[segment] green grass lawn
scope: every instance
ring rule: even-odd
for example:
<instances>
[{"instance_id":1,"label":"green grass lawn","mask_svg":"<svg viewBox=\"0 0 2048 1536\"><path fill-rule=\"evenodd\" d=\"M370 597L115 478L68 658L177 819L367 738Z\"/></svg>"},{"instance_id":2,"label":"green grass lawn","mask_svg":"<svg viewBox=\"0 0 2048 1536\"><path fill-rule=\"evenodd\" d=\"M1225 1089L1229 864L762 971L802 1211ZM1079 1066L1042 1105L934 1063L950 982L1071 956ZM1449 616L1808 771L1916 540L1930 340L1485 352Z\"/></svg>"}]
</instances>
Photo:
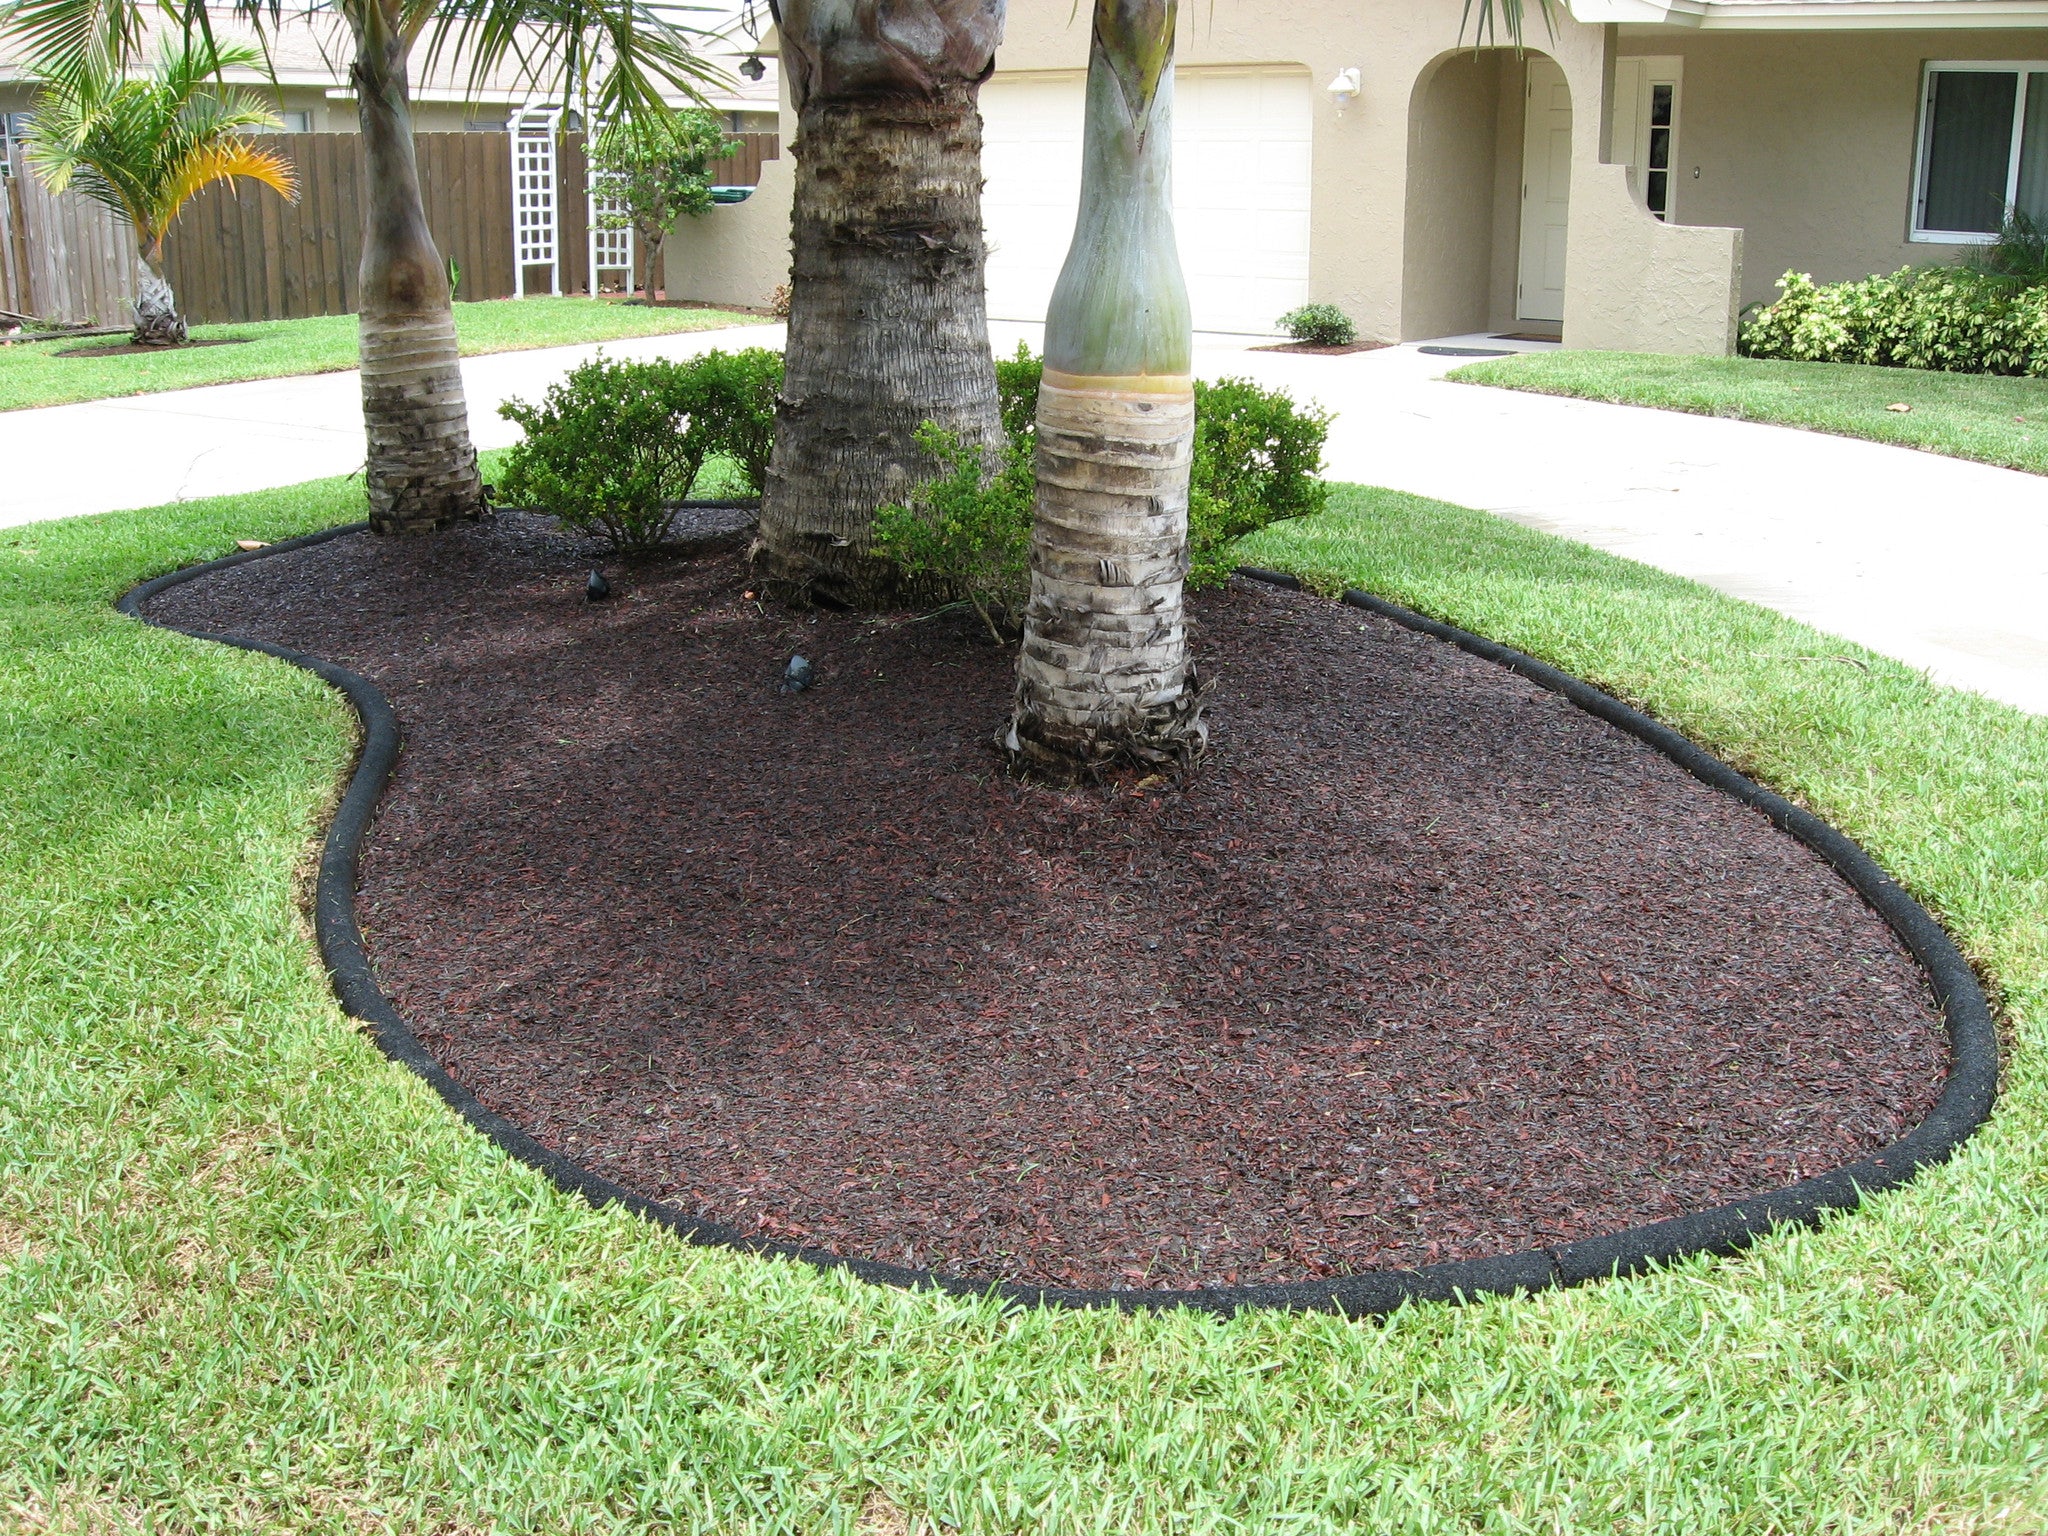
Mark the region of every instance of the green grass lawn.
<instances>
[{"instance_id":1,"label":"green grass lawn","mask_svg":"<svg viewBox=\"0 0 2048 1536\"><path fill-rule=\"evenodd\" d=\"M357 516L359 488L332 480L281 491L0 531L0 1512L0 1529L97 1531L694 1532L1406 1533L1961 1536L2048 1528L2048 770L2048 725L1691 583L1479 514L1396 494L1341 488L1325 516L1258 534L1244 558L1374 590L1571 667L1652 710L1848 829L1946 919L2001 998L2013 1048L1999 1113L1953 1162L1819 1232L1788 1232L1741 1258L1516 1302L1412 1309L1381 1323L1317 1317L1021 1313L698 1248L565 1198L460 1125L425 1086L383 1060L332 1004L297 907L309 848L352 750L344 703L298 669L134 624L108 605L138 577ZM1801 664L1819 655L1859 654L1870 669Z\"/></svg>"},{"instance_id":2,"label":"green grass lawn","mask_svg":"<svg viewBox=\"0 0 2048 1536\"><path fill-rule=\"evenodd\" d=\"M118 344L120 337L0 345L0 410L68 403L217 383L342 370L357 366L357 317L346 315L283 321L194 327L194 338L239 338L248 344L96 358L63 355L68 347ZM762 323L761 317L714 310L654 308L572 298L534 298L455 304L454 313L464 356Z\"/></svg>"},{"instance_id":3,"label":"green grass lawn","mask_svg":"<svg viewBox=\"0 0 2048 1536\"><path fill-rule=\"evenodd\" d=\"M1456 381L1794 426L1910 447L2040 474L2048 474L2048 379L1969 375L1858 365L1708 357L1674 357L1586 351L1558 351L1485 361L1460 367L1447 376ZM1912 407L1904 413L1887 409L1900 404Z\"/></svg>"}]
</instances>

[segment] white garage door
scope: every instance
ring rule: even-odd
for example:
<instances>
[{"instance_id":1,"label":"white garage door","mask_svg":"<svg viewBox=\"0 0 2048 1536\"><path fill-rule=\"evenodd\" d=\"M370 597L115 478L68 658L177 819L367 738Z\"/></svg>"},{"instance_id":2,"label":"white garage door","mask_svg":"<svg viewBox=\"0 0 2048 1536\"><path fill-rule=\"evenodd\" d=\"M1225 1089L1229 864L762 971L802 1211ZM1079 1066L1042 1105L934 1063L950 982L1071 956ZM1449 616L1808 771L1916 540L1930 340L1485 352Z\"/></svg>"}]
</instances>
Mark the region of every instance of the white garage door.
<instances>
[{"instance_id":1,"label":"white garage door","mask_svg":"<svg viewBox=\"0 0 2048 1536\"><path fill-rule=\"evenodd\" d=\"M1174 216L1197 329L1270 334L1279 315L1308 300L1310 105L1309 79L1304 71L1183 69L1176 76ZM1084 80L1078 73L997 75L982 89L989 312L996 319L1042 321L1073 232L1079 186Z\"/></svg>"}]
</instances>

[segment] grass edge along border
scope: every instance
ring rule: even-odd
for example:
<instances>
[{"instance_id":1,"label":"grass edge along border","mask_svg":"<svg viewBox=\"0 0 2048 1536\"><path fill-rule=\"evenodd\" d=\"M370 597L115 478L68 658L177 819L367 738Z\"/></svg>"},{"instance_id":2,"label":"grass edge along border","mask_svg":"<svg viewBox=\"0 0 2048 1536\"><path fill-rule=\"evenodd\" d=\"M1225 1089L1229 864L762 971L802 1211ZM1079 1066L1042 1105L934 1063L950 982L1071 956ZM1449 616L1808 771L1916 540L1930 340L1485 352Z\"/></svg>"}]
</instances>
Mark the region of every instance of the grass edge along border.
<instances>
[{"instance_id":1,"label":"grass edge along border","mask_svg":"<svg viewBox=\"0 0 2048 1536\"><path fill-rule=\"evenodd\" d=\"M589 1171L485 1107L434 1060L378 985L364 948L354 906L359 856L400 749L400 727L387 699L369 680L332 662L267 643L218 634L175 631L284 660L314 673L348 698L364 734L348 785L323 842L314 899L314 929L331 984L344 1012L366 1026L380 1051L427 1082L460 1117L510 1156L597 1209L616 1204L690 1242L844 1270L877 1284L999 1298L1009 1304L1231 1312L1247 1307L1331 1311L1350 1316L1382 1316L1411 1301L1459 1303L1485 1296L1512 1296L1635 1274L1697 1254L1733 1255L1782 1226L1818 1226L1826 1213L1855 1209L1864 1195L1907 1184L1921 1168L1944 1161L1989 1117L1998 1084L1997 1036L1990 1006L1974 974L1940 924L1853 841L1813 814L1752 782L1680 734L1585 682L1517 651L1351 588L1341 600L1510 669L1652 747L1705 783L1755 809L1820 856L1877 911L1925 971L1946 1024L1952 1061L1941 1097L1922 1122L1883 1150L1847 1166L1702 1212L1548 1248L1402 1270L1370 1271L1332 1279L1204 1289L1089 1290L978 1282L756 1238L634 1193ZM116 602L120 612L147 623L143 605L166 589L212 572L362 531L359 521L181 569L136 585ZM1244 567L1241 576L1299 592L1302 584L1289 574Z\"/></svg>"}]
</instances>

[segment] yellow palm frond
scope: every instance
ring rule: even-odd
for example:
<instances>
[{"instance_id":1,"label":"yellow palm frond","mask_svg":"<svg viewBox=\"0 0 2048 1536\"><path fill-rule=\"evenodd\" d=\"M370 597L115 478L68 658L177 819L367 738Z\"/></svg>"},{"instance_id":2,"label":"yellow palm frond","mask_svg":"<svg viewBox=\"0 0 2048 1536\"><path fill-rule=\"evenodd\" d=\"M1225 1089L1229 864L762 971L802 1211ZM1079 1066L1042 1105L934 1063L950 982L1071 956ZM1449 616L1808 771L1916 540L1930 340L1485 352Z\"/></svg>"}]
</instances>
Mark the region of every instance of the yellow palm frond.
<instances>
[{"instance_id":1,"label":"yellow palm frond","mask_svg":"<svg viewBox=\"0 0 2048 1536\"><path fill-rule=\"evenodd\" d=\"M159 202L157 229L151 232L159 238L187 201L211 183L245 176L270 187L289 201L296 201L298 188L292 163L276 151L260 148L245 138L229 138L196 145L172 168Z\"/></svg>"}]
</instances>

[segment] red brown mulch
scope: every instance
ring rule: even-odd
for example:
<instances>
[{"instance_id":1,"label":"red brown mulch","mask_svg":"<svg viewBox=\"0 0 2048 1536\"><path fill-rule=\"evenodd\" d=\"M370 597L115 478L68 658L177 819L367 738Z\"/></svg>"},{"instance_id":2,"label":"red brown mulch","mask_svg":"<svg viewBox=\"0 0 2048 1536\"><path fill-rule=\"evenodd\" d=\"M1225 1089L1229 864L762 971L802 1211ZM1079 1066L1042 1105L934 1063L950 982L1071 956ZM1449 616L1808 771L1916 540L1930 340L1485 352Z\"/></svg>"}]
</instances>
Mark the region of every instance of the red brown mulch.
<instances>
[{"instance_id":1,"label":"red brown mulch","mask_svg":"<svg viewBox=\"0 0 2048 1536\"><path fill-rule=\"evenodd\" d=\"M1296 341L1285 343L1265 345L1249 349L1254 351L1338 356L1384 349L1394 343L1378 341L1363 341L1339 345L1327 345Z\"/></svg>"},{"instance_id":2,"label":"red brown mulch","mask_svg":"<svg viewBox=\"0 0 2048 1536\"><path fill-rule=\"evenodd\" d=\"M213 338L191 340L173 345L138 345L130 343L60 349L52 355L67 357L103 357L129 355L167 355L200 348L231 345L248 344L252 338Z\"/></svg>"},{"instance_id":3,"label":"red brown mulch","mask_svg":"<svg viewBox=\"0 0 2048 1536\"><path fill-rule=\"evenodd\" d=\"M151 606L160 621L256 636L344 662L391 695L408 742L366 855L360 911L381 981L432 1052L487 1104L592 1169L646 1195L763 1236L969 1277L1096 1287L1281 1281L1514 1251L1691 1212L1848 1162L1894 1139L1934 1102L1947 1052L1923 979L1877 917L1807 850L1645 747L1503 669L1339 604L1244 583L1194 598L1200 652L1216 681L1212 758L1192 783L1055 792L1006 780L990 743L1009 696L1012 658L951 617L797 614L752 601L738 550L608 569L619 596L585 602L589 550L523 513L422 541L349 536L175 587ZM817 667L811 692L776 691L791 653Z\"/></svg>"}]
</instances>

